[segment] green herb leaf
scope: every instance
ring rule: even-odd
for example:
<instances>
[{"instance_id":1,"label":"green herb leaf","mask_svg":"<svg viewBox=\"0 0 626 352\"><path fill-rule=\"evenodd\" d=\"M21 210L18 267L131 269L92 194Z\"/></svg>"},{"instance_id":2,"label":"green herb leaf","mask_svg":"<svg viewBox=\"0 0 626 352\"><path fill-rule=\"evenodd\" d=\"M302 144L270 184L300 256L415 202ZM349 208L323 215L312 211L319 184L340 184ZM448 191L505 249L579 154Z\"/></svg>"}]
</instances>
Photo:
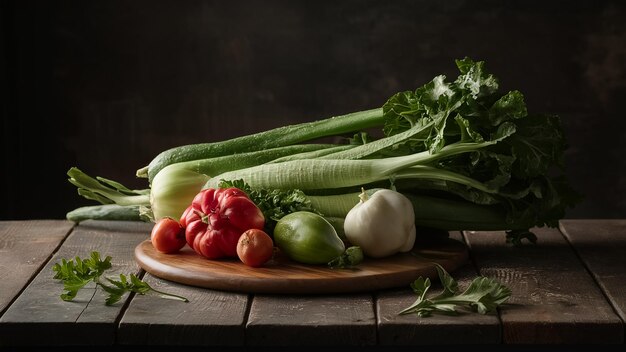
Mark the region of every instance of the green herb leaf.
<instances>
[{"instance_id":1,"label":"green herb leaf","mask_svg":"<svg viewBox=\"0 0 626 352\"><path fill-rule=\"evenodd\" d=\"M511 293L510 289L493 279L481 276L474 279L463 293L459 293L459 288L457 283L449 274L445 269L438 264L435 264L443 289L441 293L431 298L426 298L426 294L431 284L428 278L419 277L410 286L418 296L417 300L410 306L401 311L399 314L407 314L414 313L422 317L431 316L434 312L445 314L459 314L458 308L462 307L482 314L486 314L495 311L498 306L502 304L510 297Z\"/></svg>"},{"instance_id":2,"label":"green herb leaf","mask_svg":"<svg viewBox=\"0 0 626 352\"><path fill-rule=\"evenodd\" d=\"M360 246L351 246L346 249L340 256L334 259L328 263L329 267L334 269L343 268L352 268L356 266L362 262L364 258L364 254Z\"/></svg>"},{"instance_id":3,"label":"green herb leaf","mask_svg":"<svg viewBox=\"0 0 626 352\"><path fill-rule=\"evenodd\" d=\"M110 255L103 260L98 251L93 251L89 258L83 259L79 257L69 260L61 259L61 263L56 263L52 269L55 273L53 278L63 281L65 292L59 296L66 301L72 301L76 296L79 290L83 288L92 281L96 286L100 286L108 295L105 301L105 305L112 305L119 301L125 293L132 292L143 295L149 292L153 291L165 298L175 299L188 302L186 298L179 296L170 294L155 290L146 283L141 280L135 275L131 273L130 282L125 274L119 274L119 280L115 280L110 278L104 278L108 284L101 280L102 275L112 267Z\"/></svg>"},{"instance_id":4,"label":"green herb leaf","mask_svg":"<svg viewBox=\"0 0 626 352\"><path fill-rule=\"evenodd\" d=\"M448 272L444 268L437 264L436 267L440 281L444 289L445 290L436 297L439 298L443 298L452 296L457 293L458 289L458 284Z\"/></svg>"},{"instance_id":5,"label":"green herb leaf","mask_svg":"<svg viewBox=\"0 0 626 352\"><path fill-rule=\"evenodd\" d=\"M221 179L218 188L224 188L235 187L246 193L262 212L266 220L265 229L265 233L272 233L277 222L286 215L298 211L307 211L319 214L311 205L310 201L302 191L297 189L286 190L274 189L252 189L243 179L229 180L225 180Z\"/></svg>"}]
</instances>

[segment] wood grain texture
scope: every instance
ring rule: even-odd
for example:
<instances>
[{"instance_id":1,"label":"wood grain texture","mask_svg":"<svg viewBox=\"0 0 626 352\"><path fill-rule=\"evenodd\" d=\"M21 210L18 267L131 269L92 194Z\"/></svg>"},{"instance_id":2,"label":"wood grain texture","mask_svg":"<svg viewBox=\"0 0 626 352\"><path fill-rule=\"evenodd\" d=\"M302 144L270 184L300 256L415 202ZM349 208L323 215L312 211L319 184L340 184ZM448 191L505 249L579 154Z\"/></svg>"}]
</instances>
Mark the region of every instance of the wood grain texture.
<instances>
[{"instance_id":1,"label":"wood grain texture","mask_svg":"<svg viewBox=\"0 0 626 352\"><path fill-rule=\"evenodd\" d=\"M64 238L68 235L74 224L68 221L60 220L39 220L35 221L0 221L0 317L12 301L40 269L44 263L48 260Z\"/></svg>"},{"instance_id":2,"label":"wood grain texture","mask_svg":"<svg viewBox=\"0 0 626 352\"><path fill-rule=\"evenodd\" d=\"M626 220L622 219L604 220L568 220L560 221L560 228L587 267L621 319L626 323Z\"/></svg>"},{"instance_id":3,"label":"wood grain texture","mask_svg":"<svg viewBox=\"0 0 626 352\"><path fill-rule=\"evenodd\" d=\"M369 294L350 295L302 295L294 296L290 295L280 296L256 295L252 303L246 327L246 341L249 346L364 346L376 344L376 324L373 299Z\"/></svg>"},{"instance_id":4,"label":"wood grain texture","mask_svg":"<svg viewBox=\"0 0 626 352\"><path fill-rule=\"evenodd\" d=\"M402 310L416 301L417 295L407 286L406 288L381 291L376 296L377 319L379 344L387 346L396 345L438 345L453 344L457 345L474 344L497 344L501 342L501 328L497 314L484 315L473 313L468 313L452 316L437 314L430 317L421 318L415 314L403 315L397 314ZM472 264L468 262L451 274L458 283L461 288L466 288L478 273ZM438 279L434 279L431 289L431 294L440 293L441 285ZM462 240L460 232L450 232L450 238Z\"/></svg>"},{"instance_id":5,"label":"wood grain texture","mask_svg":"<svg viewBox=\"0 0 626 352\"><path fill-rule=\"evenodd\" d=\"M246 267L240 260L235 258L219 260L207 260L186 247L181 252L174 254L163 254L156 251L149 241L145 241L137 246L135 253L138 263L148 272L158 277L173 281L191 285L221 290L251 293L276 293L280 294L299 293L306 294L360 292L407 285L420 275L431 277L437 273L432 262L436 262L452 272L467 260L468 254L466 246L458 241L450 240L428 247L414 249L412 253L404 253L381 259L367 259L355 269L331 269L325 266L304 265L289 260L279 254L274 260L263 267L257 268Z\"/></svg>"},{"instance_id":6,"label":"wood grain texture","mask_svg":"<svg viewBox=\"0 0 626 352\"><path fill-rule=\"evenodd\" d=\"M147 273L143 279L153 287L158 290L183 296L189 299L189 303L159 299L151 295L141 296L135 296L124 314L119 326L117 343L124 345L141 345L148 346L169 345L224 346L243 345L245 338L245 329L244 324L246 317L248 302L248 294L230 293L217 291L184 285L160 279Z\"/></svg>"},{"instance_id":7,"label":"wood grain texture","mask_svg":"<svg viewBox=\"0 0 626 352\"><path fill-rule=\"evenodd\" d=\"M101 289L85 287L71 303L63 301L58 297L63 291L62 283L53 278L52 266L62 258L87 257L91 251L99 251L103 256L111 255L113 267L107 274L113 276L122 273L138 273L139 269L133 258L133 249L140 242L149 236L151 225L146 223L97 221L86 221L75 228L57 252L9 308L0 319L0 345L105 345L114 343L117 320L127 296L113 306L104 306L105 295Z\"/></svg>"},{"instance_id":8,"label":"wood grain texture","mask_svg":"<svg viewBox=\"0 0 626 352\"><path fill-rule=\"evenodd\" d=\"M482 275L496 278L512 289L512 295L508 302L499 310L503 328L503 342L511 344L606 344L623 342L623 331L621 322L562 234L556 229L542 228L534 230L538 237L538 244L519 247L510 246L505 243L505 235L501 232L465 232L472 255Z\"/></svg>"}]
</instances>

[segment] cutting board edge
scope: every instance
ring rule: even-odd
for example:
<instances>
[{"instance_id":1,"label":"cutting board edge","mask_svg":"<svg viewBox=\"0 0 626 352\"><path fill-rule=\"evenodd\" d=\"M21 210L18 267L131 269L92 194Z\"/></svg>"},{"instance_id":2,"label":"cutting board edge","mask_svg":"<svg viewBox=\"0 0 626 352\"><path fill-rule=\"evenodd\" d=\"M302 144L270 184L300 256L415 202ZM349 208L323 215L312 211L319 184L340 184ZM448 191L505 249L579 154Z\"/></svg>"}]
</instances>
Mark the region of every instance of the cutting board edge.
<instances>
[{"instance_id":1,"label":"cutting board edge","mask_svg":"<svg viewBox=\"0 0 626 352\"><path fill-rule=\"evenodd\" d=\"M259 277L248 277L244 280L235 275L225 275L215 271L209 276L203 275L202 273L183 269L163 263L150 256L146 248L152 248L149 239L136 246L135 250L135 259L143 270L159 278L186 285L216 290L232 292L256 294L330 294L353 293L407 287L420 276L433 278L437 277L435 265L399 272L390 277L389 274L371 275L367 277L367 283L365 286L363 277L353 276L321 278L317 277L308 279L273 279L269 285L267 278ZM438 263L448 271L452 272L466 263L469 258L469 252L464 243L453 240L457 247L450 258L430 260ZM342 285L337 285L337 280L341 280ZM351 270L349 269L333 269L337 270Z\"/></svg>"}]
</instances>

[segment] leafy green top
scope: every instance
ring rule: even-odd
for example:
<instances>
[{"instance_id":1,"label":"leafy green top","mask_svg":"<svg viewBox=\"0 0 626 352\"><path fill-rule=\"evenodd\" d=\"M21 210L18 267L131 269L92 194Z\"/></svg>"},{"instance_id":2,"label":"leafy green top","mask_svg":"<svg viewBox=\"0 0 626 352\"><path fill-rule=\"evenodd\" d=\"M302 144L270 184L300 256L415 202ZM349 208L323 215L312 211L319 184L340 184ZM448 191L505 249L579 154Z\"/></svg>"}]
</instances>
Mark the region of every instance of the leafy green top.
<instances>
[{"instance_id":1,"label":"leafy green top","mask_svg":"<svg viewBox=\"0 0 626 352\"><path fill-rule=\"evenodd\" d=\"M422 191L426 190L435 191L444 196L457 196L478 204L501 204L508 209L508 220L524 218L532 226L556 226L559 219L563 217L566 208L574 205L581 198L567 183L564 176L562 158L567 145L558 116L529 113L521 92L515 90L504 94L498 92L498 79L486 71L484 63L466 58L455 62L461 74L452 82L447 82L445 76L441 75L414 91L399 92L390 98L383 106L386 122L383 131L386 136L396 135L416 126L421 130L409 140L385 151L387 155L413 153L427 151L434 155L447 146L462 142L482 143L498 139L498 142L477 150L437 160L432 166L442 170L451 171L471 178L486 185L493 192L487 192L449 182L428 183L422 181L414 186Z\"/></svg>"}]
</instances>

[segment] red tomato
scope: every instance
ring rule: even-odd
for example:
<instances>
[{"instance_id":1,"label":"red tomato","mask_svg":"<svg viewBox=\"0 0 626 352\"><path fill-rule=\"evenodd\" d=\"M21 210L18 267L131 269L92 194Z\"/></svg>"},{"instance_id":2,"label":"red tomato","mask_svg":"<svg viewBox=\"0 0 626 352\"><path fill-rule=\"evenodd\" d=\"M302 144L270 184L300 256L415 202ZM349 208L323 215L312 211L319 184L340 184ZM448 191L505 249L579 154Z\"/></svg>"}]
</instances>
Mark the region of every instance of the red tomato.
<instances>
[{"instance_id":1,"label":"red tomato","mask_svg":"<svg viewBox=\"0 0 626 352\"><path fill-rule=\"evenodd\" d=\"M261 230L257 229L249 229L242 234L238 241L236 251L237 249L237 254L241 261L245 264L252 267L260 267L272 257L274 249L273 241L268 234Z\"/></svg>"},{"instance_id":2,"label":"red tomato","mask_svg":"<svg viewBox=\"0 0 626 352\"><path fill-rule=\"evenodd\" d=\"M157 222L153 228L151 234L151 241L156 250L163 253L174 253L179 251L186 243L185 230L175 219L165 217L157 221Z\"/></svg>"}]
</instances>

